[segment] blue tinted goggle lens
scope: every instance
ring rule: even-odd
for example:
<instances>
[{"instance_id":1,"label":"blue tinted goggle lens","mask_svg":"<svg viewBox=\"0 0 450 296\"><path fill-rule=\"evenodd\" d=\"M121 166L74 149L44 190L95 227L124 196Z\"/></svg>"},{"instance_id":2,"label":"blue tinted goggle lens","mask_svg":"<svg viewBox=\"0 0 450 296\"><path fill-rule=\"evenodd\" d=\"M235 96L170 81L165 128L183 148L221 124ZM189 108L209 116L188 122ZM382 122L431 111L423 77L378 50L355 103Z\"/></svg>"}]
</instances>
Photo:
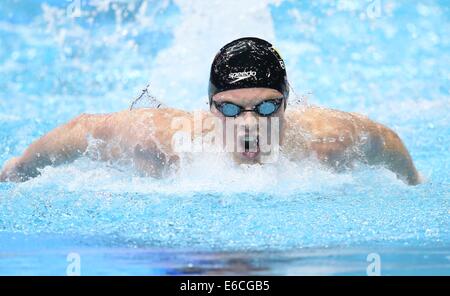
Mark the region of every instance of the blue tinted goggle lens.
<instances>
[{"instance_id":1,"label":"blue tinted goggle lens","mask_svg":"<svg viewBox=\"0 0 450 296\"><path fill-rule=\"evenodd\" d=\"M220 110L225 116L229 117L233 117L238 115L241 111L241 107L231 103L225 103L221 105L221 110Z\"/></svg>"},{"instance_id":2,"label":"blue tinted goggle lens","mask_svg":"<svg viewBox=\"0 0 450 296\"><path fill-rule=\"evenodd\" d=\"M257 106L256 110L258 114L265 116L267 116L273 114L278 108L278 104L275 103L277 102L271 101L265 101L267 102L262 102L261 104Z\"/></svg>"}]
</instances>

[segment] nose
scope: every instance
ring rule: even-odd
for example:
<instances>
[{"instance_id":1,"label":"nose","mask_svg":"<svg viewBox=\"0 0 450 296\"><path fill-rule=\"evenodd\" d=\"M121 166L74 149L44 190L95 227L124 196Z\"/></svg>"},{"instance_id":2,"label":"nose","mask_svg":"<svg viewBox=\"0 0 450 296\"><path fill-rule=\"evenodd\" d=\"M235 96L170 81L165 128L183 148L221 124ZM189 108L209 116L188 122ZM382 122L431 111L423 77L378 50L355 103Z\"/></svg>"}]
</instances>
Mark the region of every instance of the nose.
<instances>
[{"instance_id":1,"label":"nose","mask_svg":"<svg viewBox=\"0 0 450 296\"><path fill-rule=\"evenodd\" d=\"M242 120L242 122L247 124L252 125L258 122L258 115L254 112L243 112L240 117Z\"/></svg>"},{"instance_id":2,"label":"nose","mask_svg":"<svg viewBox=\"0 0 450 296\"><path fill-rule=\"evenodd\" d=\"M258 124L258 116L253 112L244 112L239 116L237 118L237 125L243 132L244 128L246 132L252 132L257 130Z\"/></svg>"}]
</instances>

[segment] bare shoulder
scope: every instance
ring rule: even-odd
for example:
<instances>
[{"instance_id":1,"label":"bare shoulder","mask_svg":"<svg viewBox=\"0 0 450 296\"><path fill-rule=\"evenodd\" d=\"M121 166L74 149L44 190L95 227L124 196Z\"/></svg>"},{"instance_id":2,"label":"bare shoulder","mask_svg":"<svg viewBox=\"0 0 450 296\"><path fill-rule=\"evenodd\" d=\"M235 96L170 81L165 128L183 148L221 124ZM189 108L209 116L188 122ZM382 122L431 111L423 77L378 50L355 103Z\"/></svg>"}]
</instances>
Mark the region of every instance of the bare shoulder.
<instances>
[{"instance_id":1,"label":"bare shoulder","mask_svg":"<svg viewBox=\"0 0 450 296\"><path fill-rule=\"evenodd\" d=\"M157 131L170 128L170 124L173 118L182 117L191 117L190 113L182 110L171 108L162 108L158 109L147 108L128 110L105 114L82 114L74 120L86 126L90 126L94 136L102 138L109 133L116 133L121 130L128 132L150 131L148 130Z\"/></svg>"},{"instance_id":2,"label":"bare shoulder","mask_svg":"<svg viewBox=\"0 0 450 296\"><path fill-rule=\"evenodd\" d=\"M317 106L312 105L304 107L297 107L291 108L286 110L286 115L290 120L295 121L300 121L300 120L306 124L317 126L329 126L330 123L336 124L347 123L352 122L350 123L366 121L370 122L371 120L367 117L357 113L347 112L339 110Z\"/></svg>"},{"instance_id":3,"label":"bare shoulder","mask_svg":"<svg viewBox=\"0 0 450 296\"><path fill-rule=\"evenodd\" d=\"M419 184L419 175L414 165L411 157L406 147L397 133L390 128L367 117L360 114L312 106L302 109L293 109L286 113L288 130L286 138L291 147L297 146L300 141L306 149L315 152L319 159L332 164L337 163L349 163L357 159L370 164L379 164L384 165L393 171L409 184Z\"/></svg>"},{"instance_id":4,"label":"bare shoulder","mask_svg":"<svg viewBox=\"0 0 450 296\"><path fill-rule=\"evenodd\" d=\"M178 109L172 108L160 108L156 109L152 108L141 108L143 109L128 110L124 110L119 112L103 115L99 115L104 118L115 121L128 121L129 123L138 122L156 122L163 121L161 122L169 121L176 117L190 116L189 112Z\"/></svg>"},{"instance_id":5,"label":"bare shoulder","mask_svg":"<svg viewBox=\"0 0 450 296\"><path fill-rule=\"evenodd\" d=\"M176 117L190 118L191 116L189 112L171 108L162 108L158 109L142 108L143 109L127 110L105 114L82 114L68 124L80 127L79 129L85 131L84 133L106 143L118 143L122 147L129 147L130 149L138 145L142 147L153 146L157 143L163 147L169 147L170 140L174 131L172 127L172 122Z\"/></svg>"},{"instance_id":6,"label":"bare shoulder","mask_svg":"<svg viewBox=\"0 0 450 296\"><path fill-rule=\"evenodd\" d=\"M292 108L291 110L287 110L286 115L288 129L296 133L301 132L307 135L317 142L321 142L325 139L331 139L334 143L334 139L339 139L340 145L349 145L353 143L357 134L374 124L370 119L361 115L332 109L314 106L309 106L304 108Z\"/></svg>"},{"instance_id":7,"label":"bare shoulder","mask_svg":"<svg viewBox=\"0 0 450 296\"><path fill-rule=\"evenodd\" d=\"M366 116L358 113L341 111L339 110L315 106L309 106L304 108L292 108L291 110L287 110L286 115L289 125L293 128L300 128L313 134L319 136L336 136L341 135L356 136L362 133L365 134L385 134L390 137L397 135L388 127L372 120Z\"/></svg>"}]
</instances>

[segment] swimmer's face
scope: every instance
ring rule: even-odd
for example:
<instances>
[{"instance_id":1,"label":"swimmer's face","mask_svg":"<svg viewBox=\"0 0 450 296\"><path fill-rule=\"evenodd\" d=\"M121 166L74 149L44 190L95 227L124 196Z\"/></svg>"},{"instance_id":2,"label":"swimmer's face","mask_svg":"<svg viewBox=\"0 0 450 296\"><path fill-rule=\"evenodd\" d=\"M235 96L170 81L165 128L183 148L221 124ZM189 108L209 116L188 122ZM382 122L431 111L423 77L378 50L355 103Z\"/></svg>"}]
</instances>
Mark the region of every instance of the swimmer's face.
<instances>
[{"instance_id":1,"label":"swimmer's face","mask_svg":"<svg viewBox=\"0 0 450 296\"><path fill-rule=\"evenodd\" d=\"M285 120L284 99L280 100L283 96L279 91L273 89L263 88L245 88L221 92L214 95L211 111L215 116L221 119L224 130L224 142L227 146L227 151L231 152L236 163L245 163L250 164L268 162L266 159L272 159L274 152L282 142L284 133ZM243 112L235 117L227 117L221 112L217 106L224 103L231 103L241 107L246 110L251 110L262 103L267 102L273 103L275 101L281 103L276 111L268 117L259 115L257 112ZM262 110L270 110L271 104L259 109ZM230 139L233 139L234 143L230 143ZM230 147L234 148L229 151Z\"/></svg>"}]
</instances>

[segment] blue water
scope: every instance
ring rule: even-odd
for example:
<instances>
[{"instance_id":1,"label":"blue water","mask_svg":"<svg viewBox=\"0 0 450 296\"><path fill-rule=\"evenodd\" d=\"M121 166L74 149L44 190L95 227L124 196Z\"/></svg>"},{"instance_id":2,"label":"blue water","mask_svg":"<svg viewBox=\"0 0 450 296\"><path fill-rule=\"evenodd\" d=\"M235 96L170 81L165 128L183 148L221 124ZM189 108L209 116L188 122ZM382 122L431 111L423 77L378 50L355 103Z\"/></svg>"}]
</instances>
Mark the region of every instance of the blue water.
<instances>
[{"instance_id":1,"label":"blue water","mask_svg":"<svg viewBox=\"0 0 450 296\"><path fill-rule=\"evenodd\" d=\"M131 1L81 1L81 16L76 17L67 8L71 1L1 0L0 5L0 164L21 153L35 139L82 112L101 113L125 109L149 81L152 93L169 106L191 110L205 108L209 64L218 48L234 38L252 35L272 40L286 60L289 78L298 96L306 96L310 103L361 113L393 128L403 139L426 183L409 188L383 168L358 167L353 173L333 174L310 160L297 164L282 160L279 164L260 168L237 169L218 158L198 159L167 180L142 178L108 163L96 163L83 158L64 166L44 169L41 176L22 184L0 183L0 275L66 275L68 253L79 253L82 275L125 274L366 274L368 253L378 253L381 260L381 274L450 274L450 117L450 0L358 1L221 1L215 0Z\"/></svg>"}]
</instances>

